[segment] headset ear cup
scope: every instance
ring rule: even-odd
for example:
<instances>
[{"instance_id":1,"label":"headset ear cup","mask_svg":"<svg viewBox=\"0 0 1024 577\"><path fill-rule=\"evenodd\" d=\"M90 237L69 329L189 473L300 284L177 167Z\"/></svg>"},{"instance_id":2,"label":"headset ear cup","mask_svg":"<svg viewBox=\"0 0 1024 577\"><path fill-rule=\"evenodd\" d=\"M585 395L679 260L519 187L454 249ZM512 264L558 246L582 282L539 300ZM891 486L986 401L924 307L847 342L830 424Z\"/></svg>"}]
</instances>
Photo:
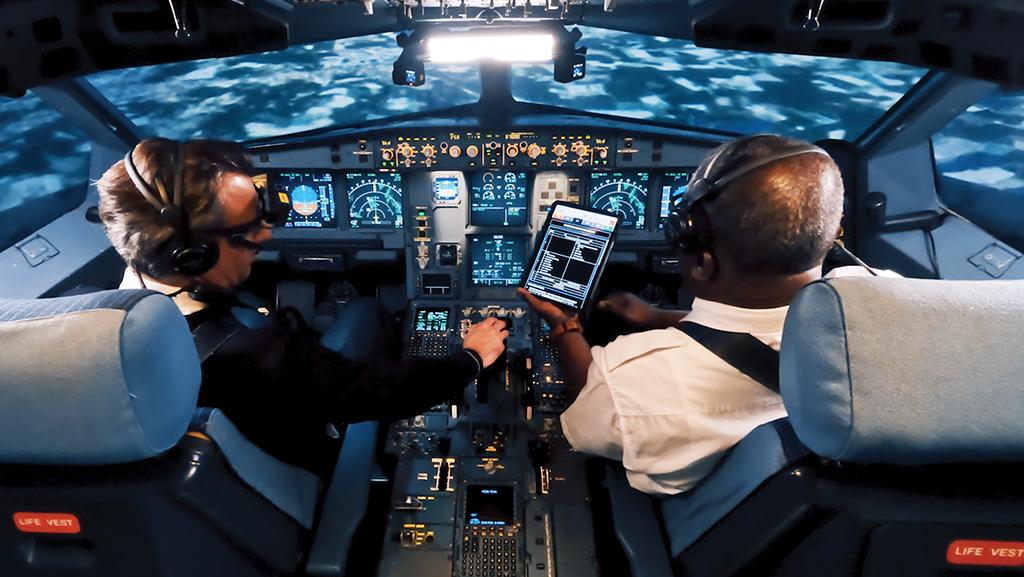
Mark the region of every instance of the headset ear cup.
<instances>
[{"instance_id":1,"label":"headset ear cup","mask_svg":"<svg viewBox=\"0 0 1024 577\"><path fill-rule=\"evenodd\" d=\"M179 247L173 250L171 260L174 270L178 273L191 277L198 276L210 270L216 263L219 258L219 247L217 243L209 239L193 238L189 245Z\"/></svg>"}]
</instances>

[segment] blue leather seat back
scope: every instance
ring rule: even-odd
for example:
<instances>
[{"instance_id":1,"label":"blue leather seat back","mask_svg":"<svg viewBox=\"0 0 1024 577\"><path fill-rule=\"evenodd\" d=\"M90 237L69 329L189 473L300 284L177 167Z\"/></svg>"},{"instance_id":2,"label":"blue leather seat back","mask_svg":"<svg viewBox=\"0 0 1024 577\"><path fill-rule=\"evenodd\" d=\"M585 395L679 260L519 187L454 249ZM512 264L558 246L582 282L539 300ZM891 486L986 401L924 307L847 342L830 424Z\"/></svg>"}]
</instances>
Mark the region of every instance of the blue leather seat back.
<instances>
[{"instance_id":1,"label":"blue leather seat back","mask_svg":"<svg viewBox=\"0 0 1024 577\"><path fill-rule=\"evenodd\" d=\"M38 300L0 300L0 433L0 462L16 464L115 464L148 458L172 448L186 431L195 409L201 375L196 351L184 317L168 297L151 291L108 291L77 296Z\"/></svg>"},{"instance_id":2,"label":"blue leather seat back","mask_svg":"<svg viewBox=\"0 0 1024 577\"><path fill-rule=\"evenodd\" d=\"M783 469L795 456L786 452L786 443L774 425L770 423L755 428L725 455L713 471L689 491L665 498L660 505L672 557L678 555L757 489L763 482Z\"/></svg>"},{"instance_id":3,"label":"blue leather seat back","mask_svg":"<svg viewBox=\"0 0 1024 577\"><path fill-rule=\"evenodd\" d=\"M915 465L993 461L1024 461L1024 379L1024 281L940 281L898 278L845 277L813 283L801 291L792 304L786 320L781 356L781 391L796 435L815 453L839 461L869 464Z\"/></svg>"}]
</instances>

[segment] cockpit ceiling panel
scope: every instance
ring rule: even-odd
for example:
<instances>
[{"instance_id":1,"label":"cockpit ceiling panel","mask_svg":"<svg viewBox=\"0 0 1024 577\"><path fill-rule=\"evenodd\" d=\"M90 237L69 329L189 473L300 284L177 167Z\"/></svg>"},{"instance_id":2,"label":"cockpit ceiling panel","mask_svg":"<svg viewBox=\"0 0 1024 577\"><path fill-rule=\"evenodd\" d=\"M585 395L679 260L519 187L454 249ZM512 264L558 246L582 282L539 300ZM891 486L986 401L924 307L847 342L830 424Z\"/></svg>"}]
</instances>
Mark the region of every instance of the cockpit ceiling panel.
<instances>
[{"instance_id":1,"label":"cockpit ceiling panel","mask_svg":"<svg viewBox=\"0 0 1024 577\"><path fill-rule=\"evenodd\" d=\"M496 0L494 8L475 8L477 13L463 16L462 3L451 0L428 0L425 5L396 0L321 2L258 0L243 4L230 1L96 0L7 0L0 8L0 94L19 96L32 87L101 70L281 49L289 45L397 31L423 20L522 20L526 4L511 0ZM940 70L1014 86L1024 85L1024 3L983 0L953 4L931 0L708 0L693 4L676 0L573 0L564 6L559 0L549 0L536 6L527 18L559 18L568 23L667 37L693 39L698 46L890 61Z\"/></svg>"}]
</instances>

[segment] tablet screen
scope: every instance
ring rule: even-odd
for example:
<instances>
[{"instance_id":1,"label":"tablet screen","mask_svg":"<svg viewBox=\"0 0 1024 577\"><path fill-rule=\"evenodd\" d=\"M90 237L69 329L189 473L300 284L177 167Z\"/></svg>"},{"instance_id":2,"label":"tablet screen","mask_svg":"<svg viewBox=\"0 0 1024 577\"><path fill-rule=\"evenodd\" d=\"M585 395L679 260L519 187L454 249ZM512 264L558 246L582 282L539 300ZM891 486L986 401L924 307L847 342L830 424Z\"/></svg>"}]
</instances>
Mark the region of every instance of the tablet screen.
<instances>
[{"instance_id":1,"label":"tablet screen","mask_svg":"<svg viewBox=\"0 0 1024 577\"><path fill-rule=\"evenodd\" d=\"M591 297L611 249L615 231L620 221L620 217L571 205L558 203L551 210L524 285L527 290L537 296L580 310Z\"/></svg>"}]
</instances>

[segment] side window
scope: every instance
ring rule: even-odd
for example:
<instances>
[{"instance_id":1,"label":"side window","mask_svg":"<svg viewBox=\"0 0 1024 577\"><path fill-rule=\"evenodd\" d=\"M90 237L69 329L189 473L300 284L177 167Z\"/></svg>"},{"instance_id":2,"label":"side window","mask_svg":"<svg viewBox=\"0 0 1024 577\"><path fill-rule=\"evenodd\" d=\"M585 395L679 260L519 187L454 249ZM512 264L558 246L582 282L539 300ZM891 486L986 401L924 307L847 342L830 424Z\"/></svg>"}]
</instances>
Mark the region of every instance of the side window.
<instances>
[{"instance_id":1,"label":"side window","mask_svg":"<svg viewBox=\"0 0 1024 577\"><path fill-rule=\"evenodd\" d=\"M69 125L68 121L32 93L17 99L0 98L0 176L0 250L4 250L83 202L87 187L90 142L86 136Z\"/></svg>"},{"instance_id":2,"label":"side window","mask_svg":"<svg viewBox=\"0 0 1024 577\"><path fill-rule=\"evenodd\" d=\"M1024 91L1012 92L998 91L981 100L966 110L932 137L939 195L948 207L967 218L996 237L1020 250L1024 250Z\"/></svg>"}]
</instances>

